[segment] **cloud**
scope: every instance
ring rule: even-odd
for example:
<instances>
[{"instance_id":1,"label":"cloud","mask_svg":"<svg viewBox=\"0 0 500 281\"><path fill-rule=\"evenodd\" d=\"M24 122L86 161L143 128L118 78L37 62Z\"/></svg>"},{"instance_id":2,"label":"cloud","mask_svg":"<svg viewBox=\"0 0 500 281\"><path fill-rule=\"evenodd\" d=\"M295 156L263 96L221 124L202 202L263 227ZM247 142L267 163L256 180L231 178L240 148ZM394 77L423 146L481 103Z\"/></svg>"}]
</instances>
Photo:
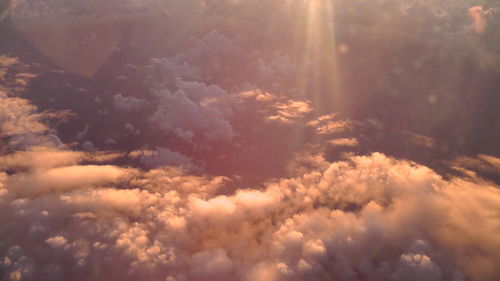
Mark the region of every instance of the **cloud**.
<instances>
[{"instance_id":1,"label":"cloud","mask_svg":"<svg viewBox=\"0 0 500 281\"><path fill-rule=\"evenodd\" d=\"M241 49L237 46L228 38L217 30L213 30L208 33L199 39L197 38L193 38L194 43L194 47L187 52L186 56L191 59L202 59L199 57L209 57L213 56L217 57L226 56L235 56L240 54Z\"/></svg>"},{"instance_id":2,"label":"cloud","mask_svg":"<svg viewBox=\"0 0 500 281\"><path fill-rule=\"evenodd\" d=\"M127 113L133 112L139 110L143 108L147 105L147 102L144 100L132 97L125 97L121 94L118 94L113 96L114 100L113 104L115 109L120 112Z\"/></svg>"},{"instance_id":3,"label":"cloud","mask_svg":"<svg viewBox=\"0 0 500 281\"><path fill-rule=\"evenodd\" d=\"M159 147L154 150L149 150L135 151L130 153L130 157L137 158L137 156L143 165L148 168L157 168L163 166L167 166L180 167L188 171L196 171L201 170L201 167L195 164L194 160L176 151L173 151L169 149Z\"/></svg>"},{"instance_id":4,"label":"cloud","mask_svg":"<svg viewBox=\"0 0 500 281\"><path fill-rule=\"evenodd\" d=\"M36 113L36 107L29 103L29 101L25 99L14 97L8 97L6 93L0 92L0 126L1 136L6 137L25 135L33 135L47 131L48 129L41 121L42 115Z\"/></svg>"},{"instance_id":5,"label":"cloud","mask_svg":"<svg viewBox=\"0 0 500 281\"><path fill-rule=\"evenodd\" d=\"M75 151L63 150L47 147L30 147L29 150L20 151L0 157L0 168L20 169L43 169L74 164L76 164L84 158L84 153Z\"/></svg>"},{"instance_id":6,"label":"cloud","mask_svg":"<svg viewBox=\"0 0 500 281\"><path fill-rule=\"evenodd\" d=\"M200 142L226 142L231 141L235 134L230 119L233 113L230 93L218 85L207 82L212 75L228 70L222 60L227 61L228 57L236 58L242 50L224 35L215 29L200 38L192 38L192 46L185 51L171 58L157 59L152 59L146 69L146 74L145 82L158 105L156 109L148 118L150 124L152 128L169 134L173 134L189 143Z\"/></svg>"},{"instance_id":7,"label":"cloud","mask_svg":"<svg viewBox=\"0 0 500 281\"><path fill-rule=\"evenodd\" d=\"M126 123L124 127L125 130L127 134L135 135L139 135L141 134L141 130L135 127L131 124L130 123Z\"/></svg>"},{"instance_id":8,"label":"cloud","mask_svg":"<svg viewBox=\"0 0 500 281\"><path fill-rule=\"evenodd\" d=\"M85 141L82 145L83 150L89 152L96 152L98 150L93 143L89 141Z\"/></svg>"},{"instance_id":9,"label":"cloud","mask_svg":"<svg viewBox=\"0 0 500 281\"><path fill-rule=\"evenodd\" d=\"M238 183L239 174L229 177L209 175L196 157L221 158L232 149L250 152L252 144L238 138L259 130L239 133L241 118L253 128L262 129L263 124L272 128L310 127L311 135L301 137L315 139L328 134L327 146L359 146L358 140L347 135L332 139L330 135L350 132L361 123L330 114L310 120L314 108L304 95L299 98L293 86L301 67L292 53L303 55L301 49L280 53L271 51L273 44L293 45L281 31L292 30L294 40L302 40L300 32L290 26L301 25L300 16L312 11L307 1L231 1L171 1L172 9L157 13L194 20L188 25L170 27L202 35L181 46L166 45L181 50L177 55L151 60L146 68L145 84L151 94L146 100L120 94L113 96L112 104L118 112L131 113L152 105L152 111L132 123L87 125L77 137L95 136L95 130L112 130L116 125L155 149L111 152L98 151L89 140L83 146L86 152L70 150L44 122L52 114L39 112L27 99L0 94L0 131L7 143L0 160L0 280L126 280L165 281L231 280L246 281L331 280L418 281L425 280L482 281L497 280L500 274L497 264L500 259L500 194L498 186L475 175L466 179L451 175L443 177L428 167L376 153L362 156L346 155L342 161L328 161L322 153L324 147L300 151L288 163L289 177L268 178L254 185ZM486 155L456 159L455 164L472 170L498 172L498 158ZM367 11L358 2L339 1L346 21L358 19ZM434 139L404 131L403 135L417 145L434 148ZM250 169L273 167L275 154L265 154L262 159L251 160ZM392 1L382 3L372 13L375 22L395 21L382 16L385 8L392 9ZM263 143L275 141L280 148L289 145L258 134ZM415 5L426 1L414 1L402 12L411 12ZM206 144L215 144L209 152L196 150ZM275 88L281 91L256 90L263 80L263 89ZM368 136L360 129L359 140L365 142ZM344 31L357 38L356 27ZM349 45L349 56L356 53L356 45ZM224 32L213 29L211 25L224 25ZM89 7L111 8L90 3ZM117 139L120 149L127 144ZM379 128L376 121L366 125ZM395 24L382 25L398 30ZM200 11L207 14L199 22ZM307 37L312 40L322 32ZM293 138L283 133L283 140Z\"/></svg>"},{"instance_id":10,"label":"cloud","mask_svg":"<svg viewBox=\"0 0 500 281\"><path fill-rule=\"evenodd\" d=\"M488 13L491 13L491 11L484 11L482 6L474 6L469 9L469 12L472 19L475 32L479 34L483 33L486 30L488 22L487 21L487 17Z\"/></svg>"},{"instance_id":11,"label":"cloud","mask_svg":"<svg viewBox=\"0 0 500 281\"><path fill-rule=\"evenodd\" d=\"M359 144L356 138L340 138L336 139L333 139L327 142L329 144L336 147L341 146L354 147L359 145Z\"/></svg>"},{"instance_id":12,"label":"cloud","mask_svg":"<svg viewBox=\"0 0 500 281\"><path fill-rule=\"evenodd\" d=\"M13 149L24 149L33 146L62 147L64 146L59 138L55 135L55 131L51 130L44 123L47 119L54 118L65 118L68 116L63 112L50 112L38 113L37 108L26 99L17 97L12 97L1 91L0 92L0 137L5 138L8 148Z\"/></svg>"},{"instance_id":13,"label":"cloud","mask_svg":"<svg viewBox=\"0 0 500 281\"><path fill-rule=\"evenodd\" d=\"M241 92L237 96L237 100L239 99L240 105L247 108L256 107L255 110L259 112L268 121L289 125L297 123L304 120L313 109L309 101L305 100L298 100L292 99L286 96L267 92L259 89Z\"/></svg>"},{"instance_id":14,"label":"cloud","mask_svg":"<svg viewBox=\"0 0 500 281\"><path fill-rule=\"evenodd\" d=\"M184 79L190 81L194 80L195 81L201 79L200 74L201 70L197 67L192 65L188 62L184 61L182 57L175 57L173 58L157 58L151 59L149 63L146 67L147 76L145 80L145 84L152 87L160 88L169 84L173 85L177 79Z\"/></svg>"},{"instance_id":15,"label":"cloud","mask_svg":"<svg viewBox=\"0 0 500 281\"><path fill-rule=\"evenodd\" d=\"M463 175L475 180L484 180L480 176L486 175L490 175L494 177L500 175L500 159L496 157L483 154L481 154L474 157L461 156L454 159L450 161L450 165L456 170L462 173Z\"/></svg>"},{"instance_id":16,"label":"cloud","mask_svg":"<svg viewBox=\"0 0 500 281\"><path fill-rule=\"evenodd\" d=\"M272 106L276 110L276 114L268 117L268 119L272 121L276 121L288 124L292 123L297 119L303 118L306 114L312 112L313 110L308 102L292 100L290 100L285 103L279 103Z\"/></svg>"},{"instance_id":17,"label":"cloud","mask_svg":"<svg viewBox=\"0 0 500 281\"><path fill-rule=\"evenodd\" d=\"M326 164L292 178L278 179L269 183L262 189L240 189L233 194L217 195L224 187L224 179L189 176L173 168L131 174L126 170L109 166L69 166L22 174L4 175L2 181L4 193L0 200L2 224L8 227L0 234L4 242L0 253L12 262L1 265L6 275L30 279L32 273L40 280L49 280L57 267L60 278L70 275L79 280L104 274L111 280L133 280L139 277L143 280L268 280L326 280L327 276L347 280L358 280L369 277L375 280L493 280L499 273L494 263L499 257L498 217L494 216L500 205L500 194L497 187L484 183L474 183L455 178L446 181L430 169L410 162L395 160L379 153ZM25 237L43 241L43 245L28 243ZM98 260L104 268L97 272L93 264ZM79 265L73 267L62 267L67 260ZM126 271L115 270L111 264L125 266ZM43 257L37 254L37 247L43 247ZM40 194L27 199L23 196Z\"/></svg>"},{"instance_id":18,"label":"cloud","mask_svg":"<svg viewBox=\"0 0 500 281\"><path fill-rule=\"evenodd\" d=\"M59 248L63 246L67 243L67 240L63 237L65 236L55 236L53 237L47 238L45 242L51 246L51 247L55 248Z\"/></svg>"},{"instance_id":19,"label":"cloud","mask_svg":"<svg viewBox=\"0 0 500 281\"><path fill-rule=\"evenodd\" d=\"M128 170L112 166L78 165L70 166L51 168L44 170L40 170L33 173L19 173L10 177L9 180L10 192L14 192L24 196L37 195L49 192L54 192L65 191L94 185L102 183L111 183L116 182L121 177L127 175Z\"/></svg>"},{"instance_id":20,"label":"cloud","mask_svg":"<svg viewBox=\"0 0 500 281\"><path fill-rule=\"evenodd\" d=\"M325 115L318 117L318 118L307 123L308 126L315 128L316 132L321 135L340 133L347 131L352 128L353 124L350 120L346 119L342 120L338 120L337 115L335 114L328 114L330 115Z\"/></svg>"},{"instance_id":21,"label":"cloud","mask_svg":"<svg viewBox=\"0 0 500 281\"><path fill-rule=\"evenodd\" d=\"M261 76L265 79L277 80L278 77L282 77L287 76L294 74L297 67L296 63L292 62L288 55L277 54L267 61L262 58L256 59L256 67Z\"/></svg>"},{"instance_id":22,"label":"cloud","mask_svg":"<svg viewBox=\"0 0 500 281\"><path fill-rule=\"evenodd\" d=\"M203 83L178 81L179 89L174 92L164 89L155 93L158 102L158 106L156 110L149 118L150 125L163 132L175 134L180 138L191 142L195 139L211 142L229 141L233 138L234 134L232 126L228 118L232 115L232 109L227 99L228 95L226 91L215 85L207 85Z\"/></svg>"}]
</instances>

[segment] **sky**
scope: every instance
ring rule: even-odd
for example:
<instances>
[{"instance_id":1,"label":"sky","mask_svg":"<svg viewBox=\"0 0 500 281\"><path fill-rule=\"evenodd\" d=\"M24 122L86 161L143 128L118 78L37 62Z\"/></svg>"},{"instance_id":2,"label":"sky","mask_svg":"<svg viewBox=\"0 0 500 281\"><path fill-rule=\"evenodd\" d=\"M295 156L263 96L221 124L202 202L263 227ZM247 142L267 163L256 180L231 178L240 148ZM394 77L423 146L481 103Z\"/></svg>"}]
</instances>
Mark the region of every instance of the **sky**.
<instances>
[{"instance_id":1,"label":"sky","mask_svg":"<svg viewBox=\"0 0 500 281\"><path fill-rule=\"evenodd\" d=\"M94 280L99 281L429 281L495 281L500 279L500 50L500 6L493 0L163 0L12 0L0 3L0 281Z\"/></svg>"}]
</instances>

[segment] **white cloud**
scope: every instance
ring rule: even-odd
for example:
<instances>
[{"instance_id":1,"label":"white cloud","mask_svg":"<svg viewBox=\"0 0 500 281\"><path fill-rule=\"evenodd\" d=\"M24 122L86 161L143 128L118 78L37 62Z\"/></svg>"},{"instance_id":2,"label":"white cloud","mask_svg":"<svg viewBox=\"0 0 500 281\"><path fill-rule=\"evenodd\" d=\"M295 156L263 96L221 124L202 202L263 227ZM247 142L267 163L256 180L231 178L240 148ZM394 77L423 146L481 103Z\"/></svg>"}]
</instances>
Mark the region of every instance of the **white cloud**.
<instances>
[{"instance_id":1,"label":"white cloud","mask_svg":"<svg viewBox=\"0 0 500 281\"><path fill-rule=\"evenodd\" d=\"M113 96L114 100L113 104L116 110L120 112L127 113L133 112L139 110L143 108L147 105L146 101L142 99L131 97L125 97L121 94L118 94Z\"/></svg>"},{"instance_id":2,"label":"white cloud","mask_svg":"<svg viewBox=\"0 0 500 281\"><path fill-rule=\"evenodd\" d=\"M339 120L337 114L330 114L328 115L324 115L317 118L307 123L307 125L314 128L318 134L325 135L345 132L352 128L353 124L350 120L344 119Z\"/></svg>"},{"instance_id":3,"label":"white cloud","mask_svg":"<svg viewBox=\"0 0 500 281\"><path fill-rule=\"evenodd\" d=\"M32 173L30 172L19 173L9 177L7 183L9 186L9 192L14 192L22 196L37 195L47 193L65 191L92 186L99 184L111 183L116 182L119 178L124 176L131 171L124 169L112 166L78 165L52 168L44 170L38 170Z\"/></svg>"},{"instance_id":4,"label":"white cloud","mask_svg":"<svg viewBox=\"0 0 500 281\"><path fill-rule=\"evenodd\" d=\"M228 178L193 174L187 171L200 172L199 163L172 148L162 147L128 153L129 157L139 159L149 170L130 168L118 161L113 165L100 165L126 154L97 152L90 142L83 146L89 152L65 151L62 142L43 122L47 114L37 113L36 108L26 100L0 93L0 135L8 140L8 148L0 158L0 280L137 280L152 281L245 280L273 281L296 280L369 280L379 281L464 280L480 281L497 280L500 274L497 264L500 259L500 195L498 186L484 181L469 181L451 176L445 179L429 168L407 161L393 159L381 154L348 157L345 161L328 162L321 154L301 152L289 166L291 177L272 179L257 186L239 187ZM231 142L237 134L232 119L244 105L263 120L292 124L304 123L312 109L309 100L257 90L234 94L254 83L279 81L277 88L296 92L288 87L286 79L310 79L296 75L301 68L290 54L261 54L266 50L256 45L292 44L271 39L284 30L293 30L312 1L231 1L169 1L169 17L206 14L207 22L192 21L193 26L181 26L202 34L218 22L234 32L230 35L214 30L195 39L177 55L163 59L152 59L146 70L146 85L151 93L152 100L114 95L114 105L117 110L128 113L144 108L148 103L155 106L147 120L152 128L185 141L182 151L208 143ZM326 114L307 123L319 135L342 133L351 129L356 122ZM474 166L477 162L492 171L498 170L498 159L481 154L474 164L468 159L460 160ZM329 141L332 146L357 146L358 140L350 138L340 138ZM129 133L138 135L147 129L135 123L120 126ZM419 135L412 135L416 142L432 148L433 140ZM82 140L91 128L87 126L76 136ZM345 9L361 15L363 10ZM233 15L225 17L216 16L223 12ZM346 9L348 1L339 1ZM290 34L296 39L303 34Z\"/></svg>"},{"instance_id":5,"label":"white cloud","mask_svg":"<svg viewBox=\"0 0 500 281\"><path fill-rule=\"evenodd\" d=\"M237 99L244 106L248 107L255 106L255 111L258 111L268 121L289 125L297 123L304 120L307 115L313 111L313 109L309 101L305 100L297 100L289 98L284 95L280 95L267 92L258 89L256 90L246 91L238 94Z\"/></svg>"},{"instance_id":6,"label":"white cloud","mask_svg":"<svg viewBox=\"0 0 500 281\"><path fill-rule=\"evenodd\" d=\"M336 147L337 146L343 146L354 147L359 145L357 139L353 138L340 138L336 139L333 139L327 142L329 144Z\"/></svg>"},{"instance_id":7,"label":"white cloud","mask_svg":"<svg viewBox=\"0 0 500 281\"><path fill-rule=\"evenodd\" d=\"M47 147L30 147L29 150L21 151L17 151L14 153L0 157L0 168L7 167L14 168L42 169L75 164L84 158L84 153L75 151L63 150Z\"/></svg>"},{"instance_id":8,"label":"white cloud","mask_svg":"<svg viewBox=\"0 0 500 281\"><path fill-rule=\"evenodd\" d=\"M212 85L208 86L204 83L192 82L183 82L179 82L180 89L174 92L164 89L157 92L158 106L156 110L149 118L150 123L153 127L165 132L175 134L182 139L189 141L193 141L193 137L197 140L204 140L210 142L229 141L233 138L234 134L232 126L228 118L232 115L232 109L227 99L228 93L219 87Z\"/></svg>"},{"instance_id":9,"label":"white cloud","mask_svg":"<svg viewBox=\"0 0 500 281\"><path fill-rule=\"evenodd\" d=\"M60 248L64 246L67 242L67 240L63 237L65 236L55 236L53 237L47 238L45 242L51 246L51 247L56 248Z\"/></svg>"},{"instance_id":10,"label":"white cloud","mask_svg":"<svg viewBox=\"0 0 500 281\"><path fill-rule=\"evenodd\" d=\"M467 182L460 179L445 180L429 169L409 162L394 160L379 153L321 166L294 178L275 180L259 190L244 189L228 195L217 195L217 190L223 188L224 179L189 176L173 168L153 170L146 173L134 173L116 182L127 170L106 166L72 166L48 169L45 173L36 172L3 176L2 182L6 193L0 203L2 224L8 227L0 235L5 242L0 250L2 258L17 259L5 250L17 246L31 266L2 266L6 274L16 275L23 270L36 272L38 280L50 280L48 268L68 260L80 263L77 268L61 267L60 276L73 276L78 280L87 278L89 274L105 274L112 280L143 279L192 280L324 280L329 276L345 280L358 280L367 276L375 280L466 280L457 278L464 276L472 280L491 280L499 273L494 263L499 257L498 217L488 215L499 211L500 197L497 187L482 183ZM26 240L29 230L31 239L42 239L46 245L42 263L35 246ZM93 271L92 264L98 259L106 269L100 273ZM29 186L25 194L44 194L27 200L19 196ZM126 266L127 271L114 270L111 264Z\"/></svg>"},{"instance_id":11,"label":"white cloud","mask_svg":"<svg viewBox=\"0 0 500 281\"><path fill-rule=\"evenodd\" d=\"M1 136L6 137L24 135L29 135L38 134L46 131L49 129L41 122L42 116L43 115L36 113L36 107L29 103L29 101L25 99L14 97L9 97L4 93L0 91L0 126Z\"/></svg>"}]
</instances>

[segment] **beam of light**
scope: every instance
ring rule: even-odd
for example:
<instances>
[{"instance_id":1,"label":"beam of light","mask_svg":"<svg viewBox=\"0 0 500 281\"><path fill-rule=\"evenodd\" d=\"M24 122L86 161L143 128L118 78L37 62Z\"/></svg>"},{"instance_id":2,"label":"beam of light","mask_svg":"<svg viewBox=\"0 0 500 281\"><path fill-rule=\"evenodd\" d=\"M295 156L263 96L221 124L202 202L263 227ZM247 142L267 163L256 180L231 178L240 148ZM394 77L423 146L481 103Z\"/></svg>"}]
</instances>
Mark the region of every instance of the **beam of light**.
<instances>
[{"instance_id":1,"label":"beam of light","mask_svg":"<svg viewBox=\"0 0 500 281\"><path fill-rule=\"evenodd\" d=\"M7 18L10 12L17 6L18 2L17 0L8 0L0 4L0 22Z\"/></svg>"},{"instance_id":2,"label":"beam of light","mask_svg":"<svg viewBox=\"0 0 500 281\"><path fill-rule=\"evenodd\" d=\"M298 62L298 68L296 80L297 94L299 99L309 100L314 110L313 115L315 118L329 113L332 108L337 112L341 107L341 90L337 60L337 46L335 37L334 12L334 5L333 0L300 0L295 8L300 11L296 16L297 19L294 34L294 41L292 46L294 55ZM295 146L299 147L303 143L306 136L306 131L302 130L296 134Z\"/></svg>"},{"instance_id":3,"label":"beam of light","mask_svg":"<svg viewBox=\"0 0 500 281\"><path fill-rule=\"evenodd\" d=\"M312 0L302 2L305 12L301 19L298 20L297 32L295 45L298 51L298 55L300 59L300 71L298 76L300 96L311 100L315 109L320 109L325 106L324 102L333 103L334 108L338 109L340 106L340 93L341 91L337 58L337 45L335 37L334 12L334 4L332 0ZM327 107L331 108L331 104Z\"/></svg>"}]
</instances>

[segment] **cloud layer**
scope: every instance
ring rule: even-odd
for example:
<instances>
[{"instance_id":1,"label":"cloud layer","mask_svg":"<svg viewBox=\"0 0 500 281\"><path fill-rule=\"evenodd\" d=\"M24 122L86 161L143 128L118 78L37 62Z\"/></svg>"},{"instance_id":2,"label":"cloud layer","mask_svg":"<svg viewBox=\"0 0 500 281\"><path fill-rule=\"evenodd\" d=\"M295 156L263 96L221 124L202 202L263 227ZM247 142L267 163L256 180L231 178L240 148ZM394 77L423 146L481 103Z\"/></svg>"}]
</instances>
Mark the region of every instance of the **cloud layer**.
<instances>
[{"instance_id":1,"label":"cloud layer","mask_svg":"<svg viewBox=\"0 0 500 281\"><path fill-rule=\"evenodd\" d=\"M495 263L500 259L499 217L500 193L497 187L490 184L469 182L456 178L445 180L430 169L405 161L394 160L380 153L327 164L326 168L313 170L297 177L275 180L258 189L239 189L232 194L220 195L228 179L187 175L175 168L163 168L144 172L109 166L77 165L41 169L11 174L3 173L0 203L2 226L1 239L2 267L7 280L37 280L105 278L109 280L314 280L338 279L343 280L494 280L499 273Z\"/></svg>"},{"instance_id":2,"label":"cloud layer","mask_svg":"<svg viewBox=\"0 0 500 281\"><path fill-rule=\"evenodd\" d=\"M61 51L40 52L64 69L54 70L45 62L22 67L47 69L39 76L15 65L30 58L0 57L0 109L0 279L11 281L99 280L190 281L297 281L301 280L380 281L495 281L500 279L500 187L492 181L499 172L499 157L478 144L491 148L498 139L487 124L496 103L490 96L497 82L495 45L490 42L495 21L493 7L469 7L466 1L308 1L300 0L130 1L47 1L37 4L17 0L9 9L13 27L24 37L37 28L47 31L44 41L54 43L71 35L71 48L60 43ZM54 29L58 23L88 21L90 16L95 27ZM88 59L94 77L73 70ZM109 30L106 37L92 29ZM468 142L475 150L461 150ZM479 138L476 130L490 133ZM86 50L78 57L73 50ZM74 118L67 127L60 124Z\"/></svg>"},{"instance_id":3,"label":"cloud layer","mask_svg":"<svg viewBox=\"0 0 500 281\"><path fill-rule=\"evenodd\" d=\"M499 219L500 193L497 186L480 180L468 181L458 178L444 179L429 168L407 161L394 159L379 153L365 156L353 156L343 161L329 162L318 156L310 158L309 169L296 168L298 176L273 180L256 189L240 188L228 193L224 191L231 178L189 175L174 167L163 167L146 171L118 166L81 163L98 160L82 153L46 146L32 148L1 157L0 220L3 226L0 236L0 249L2 274L6 280L81 280L106 278L112 280L327 280L331 278L342 280L494 280L499 274L497 266L500 250ZM183 156L159 148L154 154L142 153L143 161L156 163L164 158L185 162ZM21 110L15 120L31 120L39 115L32 110ZM23 134L43 134L38 126L24 126ZM15 99L16 104L22 104L30 109L29 102Z\"/></svg>"}]
</instances>

